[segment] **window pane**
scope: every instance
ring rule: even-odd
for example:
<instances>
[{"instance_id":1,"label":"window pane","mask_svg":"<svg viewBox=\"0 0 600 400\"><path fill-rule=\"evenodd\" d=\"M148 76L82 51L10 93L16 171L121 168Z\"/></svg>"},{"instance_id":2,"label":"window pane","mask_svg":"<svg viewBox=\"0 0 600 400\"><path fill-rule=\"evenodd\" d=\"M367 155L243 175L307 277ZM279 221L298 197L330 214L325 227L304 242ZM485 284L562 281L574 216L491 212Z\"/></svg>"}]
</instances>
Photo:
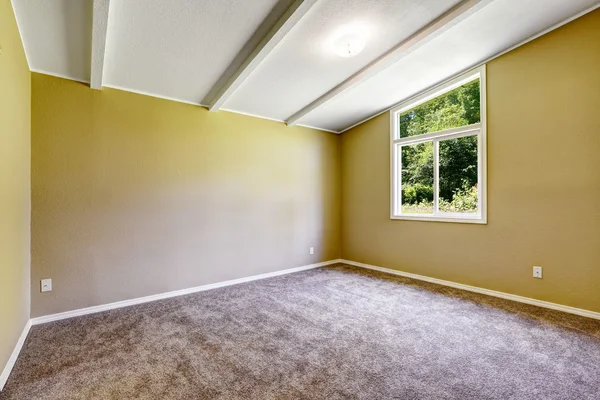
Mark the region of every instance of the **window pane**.
<instances>
[{"instance_id":1,"label":"window pane","mask_svg":"<svg viewBox=\"0 0 600 400\"><path fill-rule=\"evenodd\" d=\"M470 136L461 138L439 141L439 212L464 213L478 213L478 152L477 148L478 144L477 136Z\"/></svg>"},{"instance_id":2,"label":"window pane","mask_svg":"<svg viewBox=\"0 0 600 400\"><path fill-rule=\"evenodd\" d=\"M433 214L433 142L428 142L403 146L401 151L402 161L402 201L401 212L404 214Z\"/></svg>"},{"instance_id":3,"label":"window pane","mask_svg":"<svg viewBox=\"0 0 600 400\"><path fill-rule=\"evenodd\" d=\"M399 115L400 138L408 137L472 124L480 122L480 81L477 79L468 83L403 113Z\"/></svg>"}]
</instances>

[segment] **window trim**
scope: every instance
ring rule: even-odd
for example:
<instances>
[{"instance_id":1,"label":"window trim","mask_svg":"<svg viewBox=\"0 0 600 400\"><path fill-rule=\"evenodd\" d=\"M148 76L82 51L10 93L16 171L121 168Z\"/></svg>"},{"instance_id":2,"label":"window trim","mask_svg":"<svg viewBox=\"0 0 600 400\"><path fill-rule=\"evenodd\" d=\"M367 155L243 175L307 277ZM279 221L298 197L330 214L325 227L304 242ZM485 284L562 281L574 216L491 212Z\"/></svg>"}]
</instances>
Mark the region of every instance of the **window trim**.
<instances>
[{"instance_id":1,"label":"window trim","mask_svg":"<svg viewBox=\"0 0 600 400\"><path fill-rule=\"evenodd\" d=\"M390 220L403 220L487 224L487 141L486 64L450 79L443 83L409 98L390 110ZM465 213L439 213L437 209L438 205L439 179L439 141L453 139L467 136L478 136L478 186L479 214L471 215ZM399 114L414 108L477 78L480 78L480 123L404 138L399 138ZM398 212L401 199L401 174L398 170L398 159L401 155L401 146L433 141L434 151L434 214L414 214L408 215Z\"/></svg>"}]
</instances>

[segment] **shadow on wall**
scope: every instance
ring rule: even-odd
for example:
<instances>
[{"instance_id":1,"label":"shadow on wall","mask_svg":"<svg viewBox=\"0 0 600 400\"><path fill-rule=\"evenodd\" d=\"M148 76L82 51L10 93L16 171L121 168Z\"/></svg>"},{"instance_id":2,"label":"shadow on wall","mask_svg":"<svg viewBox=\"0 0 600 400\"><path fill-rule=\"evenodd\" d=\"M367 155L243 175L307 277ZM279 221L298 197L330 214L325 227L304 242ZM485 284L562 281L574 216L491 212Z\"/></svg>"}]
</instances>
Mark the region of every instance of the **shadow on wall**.
<instances>
[{"instance_id":1,"label":"shadow on wall","mask_svg":"<svg viewBox=\"0 0 600 400\"><path fill-rule=\"evenodd\" d=\"M278 123L227 113L209 113L201 108L109 89L96 92L72 82L35 74L33 81L33 288L44 277L54 278L54 291L50 294L34 294L32 315L37 316L309 264L339 258L339 138L335 135L302 128L288 128ZM308 255L310 246L315 246L315 256Z\"/></svg>"}]
</instances>

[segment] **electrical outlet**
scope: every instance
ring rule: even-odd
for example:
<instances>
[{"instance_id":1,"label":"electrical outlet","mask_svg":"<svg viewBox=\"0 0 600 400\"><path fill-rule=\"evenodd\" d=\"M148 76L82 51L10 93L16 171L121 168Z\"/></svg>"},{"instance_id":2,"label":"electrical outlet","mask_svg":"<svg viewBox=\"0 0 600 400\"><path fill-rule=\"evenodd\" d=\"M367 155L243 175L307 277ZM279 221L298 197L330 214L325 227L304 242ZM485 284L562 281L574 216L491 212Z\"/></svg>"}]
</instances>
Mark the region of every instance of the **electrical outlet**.
<instances>
[{"instance_id":1,"label":"electrical outlet","mask_svg":"<svg viewBox=\"0 0 600 400\"><path fill-rule=\"evenodd\" d=\"M309 253L310 255L314 255L314 247L310 247L309 249Z\"/></svg>"},{"instance_id":2,"label":"electrical outlet","mask_svg":"<svg viewBox=\"0 0 600 400\"><path fill-rule=\"evenodd\" d=\"M542 267L540 266L533 266L533 277L535 278L542 279Z\"/></svg>"},{"instance_id":3,"label":"electrical outlet","mask_svg":"<svg viewBox=\"0 0 600 400\"><path fill-rule=\"evenodd\" d=\"M47 292L52 291L52 280L50 279L44 279L42 280L41 281L41 292Z\"/></svg>"}]
</instances>

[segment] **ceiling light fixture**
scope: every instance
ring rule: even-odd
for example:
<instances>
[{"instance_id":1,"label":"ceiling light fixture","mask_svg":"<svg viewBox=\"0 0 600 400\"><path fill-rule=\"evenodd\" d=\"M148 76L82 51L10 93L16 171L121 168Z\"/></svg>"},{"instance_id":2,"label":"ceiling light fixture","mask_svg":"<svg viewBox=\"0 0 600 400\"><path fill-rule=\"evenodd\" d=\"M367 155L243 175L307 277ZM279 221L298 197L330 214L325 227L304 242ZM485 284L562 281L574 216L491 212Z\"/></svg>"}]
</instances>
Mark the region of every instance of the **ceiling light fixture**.
<instances>
[{"instance_id":1,"label":"ceiling light fixture","mask_svg":"<svg viewBox=\"0 0 600 400\"><path fill-rule=\"evenodd\" d=\"M335 52L338 56L343 57L352 57L357 55L364 49L365 45L365 39L358 35L353 34L349 34L341 37L335 41L334 46Z\"/></svg>"}]
</instances>

